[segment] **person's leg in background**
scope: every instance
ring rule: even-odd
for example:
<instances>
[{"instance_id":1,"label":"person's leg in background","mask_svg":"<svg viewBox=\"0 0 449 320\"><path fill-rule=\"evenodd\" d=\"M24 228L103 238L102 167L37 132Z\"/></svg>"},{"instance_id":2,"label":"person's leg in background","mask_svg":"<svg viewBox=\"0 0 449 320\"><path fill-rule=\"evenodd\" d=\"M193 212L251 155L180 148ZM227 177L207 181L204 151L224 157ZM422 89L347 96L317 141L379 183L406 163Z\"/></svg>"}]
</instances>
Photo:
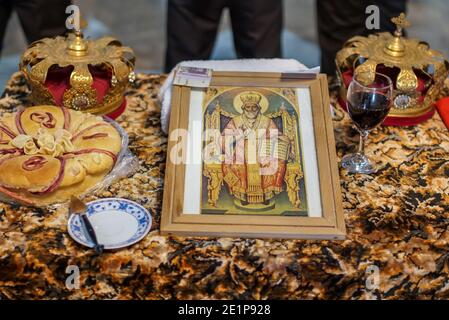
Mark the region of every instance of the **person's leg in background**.
<instances>
[{"instance_id":1,"label":"person's leg in background","mask_svg":"<svg viewBox=\"0 0 449 320\"><path fill-rule=\"evenodd\" d=\"M169 72L178 63L185 60L202 60L209 59L212 52L218 29L222 12L227 4L228 0L169 0L167 11L167 43L165 63L165 72Z\"/></svg>"},{"instance_id":2,"label":"person's leg in background","mask_svg":"<svg viewBox=\"0 0 449 320\"><path fill-rule=\"evenodd\" d=\"M8 22L11 14L12 8L11 1L9 0L0 0L0 54L1 54L3 46L3 41L5 34Z\"/></svg>"},{"instance_id":3,"label":"person's leg in background","mask_svg":"<svg viewBox=\"0 0 449 320\"><path fill-rule=\"evenodd\" d=\"M372 1L360 0L337 1L333 0L316 0L317 10L317 19L319 43L321 50L321 71L330 75L335 75L335 55L342 47L345 41L356 35L366 35L379 32L388 31L392 32L396 29L390 19L406 11L406 0L397 0L393 1L383 0ZM380 30L370 30L366 29L365 22L368 16L365 12L367 5L378 5L380 13Z\"/></svg>"},{"instance_id":4,"label":"person's leg in background","mask_svg":"<svg viewBox=\"0 0 449 320\"><path fill-rule=\"evenodd\" d=\"M13 8L17 13L28 43L47 37L52 37L65 34L67 30L65 24L66 18L69 16L65 12L67 6L71 4L71 0L14 0Z\"/></svg>"},{"instance_id":5,"label":"person's leg in background","mask_svg":"<svg viewBox=\"0 0 449 320\"><path fill-rule=\"evenodd\" d=\"M283 25L283 0L266 0L262 1L258 0L230 0L230 12L236 52L239 58L272 58L281 57L281 37Z\"/></svg>"}]
</instances>

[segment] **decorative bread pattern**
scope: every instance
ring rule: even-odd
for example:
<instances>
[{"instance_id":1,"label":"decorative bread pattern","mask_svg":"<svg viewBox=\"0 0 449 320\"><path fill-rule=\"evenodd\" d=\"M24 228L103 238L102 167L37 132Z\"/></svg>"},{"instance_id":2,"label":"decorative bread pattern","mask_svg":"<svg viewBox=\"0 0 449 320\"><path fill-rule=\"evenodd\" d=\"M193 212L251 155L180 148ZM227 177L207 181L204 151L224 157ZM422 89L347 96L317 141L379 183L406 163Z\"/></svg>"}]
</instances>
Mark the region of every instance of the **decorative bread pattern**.
<instances>
[{"instance_id":1,"label":"decorative bread pattern","mask_svg":"<svg viewBox=\"0 0 449 320\"><path fill-rule=\"evenodd\" d=\"M64 201L72 195L79 195L100 181L113 168L121 148L121 136L114 126L97 116L54 106L37 106L27 108L18 112L0 117L0 192L25 203L43 205Z\"/></svg>"}]
</instances>

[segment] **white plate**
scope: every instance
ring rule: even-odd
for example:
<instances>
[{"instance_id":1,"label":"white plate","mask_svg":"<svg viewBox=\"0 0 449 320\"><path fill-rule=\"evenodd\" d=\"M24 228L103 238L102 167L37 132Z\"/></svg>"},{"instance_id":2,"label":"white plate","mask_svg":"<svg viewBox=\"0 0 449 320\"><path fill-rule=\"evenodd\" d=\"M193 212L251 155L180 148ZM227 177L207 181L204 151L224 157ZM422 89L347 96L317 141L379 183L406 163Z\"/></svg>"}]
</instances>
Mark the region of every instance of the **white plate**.
<instances>
[{"instance_id":1,"label":"white plate","mask_svg":"<svg viewBox=\"0 0 449 320\"><path fill-rule=\"evenodd\" d=\"M132 201L118 198L106 198L87 203L87 215L92 225L95 230L98 242L103 245L105 249L116 249L125 247L133 244L141 240L150 230L152 223L152 218L148 211L140 205ZM77 242L88 247L95 247L81 222L79 215L71 215L68 222L68 231L70 236Z\"/></svg>"}]
</instances>

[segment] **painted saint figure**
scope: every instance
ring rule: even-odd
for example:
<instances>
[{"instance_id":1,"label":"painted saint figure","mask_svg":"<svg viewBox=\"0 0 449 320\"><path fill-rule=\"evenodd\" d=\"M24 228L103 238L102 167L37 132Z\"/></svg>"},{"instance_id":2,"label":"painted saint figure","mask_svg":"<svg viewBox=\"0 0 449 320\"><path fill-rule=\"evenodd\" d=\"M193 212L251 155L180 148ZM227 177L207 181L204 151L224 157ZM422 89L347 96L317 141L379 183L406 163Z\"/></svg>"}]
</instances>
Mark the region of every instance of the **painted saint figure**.
<instances>
[{"instance_id":1,"label":"painted saint figure","mask_svg":"<svg viewBox=\"0 0 449 320\"><path fill-rule=\"evenodd\" d=\"M261 105L262 95L255 92L243 92L237 98L241 101L234 101L234 106L241 114L232 118L227 124L222 132L223 150L225 157L222 167L223 179L231 194L240 201L241 206L256 205L268 206L275 195L282 191L286 169L286 165L291 143L289 138L283 134L274 121L262 113L268 108L268 102L265 98L266 104L264 109Z\"/></svg>"}]
</instances>

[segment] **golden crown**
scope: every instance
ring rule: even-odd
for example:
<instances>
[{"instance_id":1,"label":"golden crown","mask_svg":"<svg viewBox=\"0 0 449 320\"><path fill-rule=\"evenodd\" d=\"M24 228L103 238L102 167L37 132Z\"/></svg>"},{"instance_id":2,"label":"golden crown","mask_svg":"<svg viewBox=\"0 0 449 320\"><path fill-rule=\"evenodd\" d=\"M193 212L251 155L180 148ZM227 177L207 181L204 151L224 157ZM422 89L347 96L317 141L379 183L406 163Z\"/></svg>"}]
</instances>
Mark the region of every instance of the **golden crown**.
<instances>
[{"instance_id":1,"label":"golden crown","mask_svg":"<svg viewBox=\"0 0 449 320\"><path fill-rule=\"evenodd\" d=\"M123 102L125 92L129 83L134 81L135 77L134 71L135 57L132 49L121 45L119 41L111 37L106 37L96 40L84 39L81 30L77 30L66 37L45 38L31 44L24 53L21 58L19 66L28 82L31 88L31 101L37 105L63 105L68 108L98 114L107 114L113 112L119 108ZM47 84L47 80L58 70L69 70L67 77L69 85L64 91L61 98L53 95ZM99 74L105 74L108 82L107 91L101 94L92 86Z\"/></svg>"},{"instance_id":2,"label":"golden crown","mask_svg":"<svg viewBox=\"0 0 449 320\"><path fill-rule=\"evenodd\" d=\"M395 85L393 100L393 106L388 116L393 117L419 117L433 109L434 102L439 98L444 85L444 81L449 73L449 63L442 53L432 49L425 41L403 37L403 29L411 25L403 13L397 17L391 19L396 26L396 31L392 34L388 32L378 33L367 36L355 36L348 40L336 56L336 62L338 74L342 83L344 83L344 75L350 70L353 74L357 73L366 75L364 81L371 83L374 79L377 70L383 70L382 73L389 72ZM341 96L344 100L346 96L346 87L342 85Z\"/></svg>"},{"instance_id":3,"label":"golden crown","mask_svg":"<svg viewBox=\"0 0 449 320\"><path fill-rule=\"evenodd\" d=\"M254 103L258 104L261 101L262 97L260 94L252 92L248 92L248 93L241 94L240 98L244 105L245 104L250 103Z\"/></svg>"}]
</instances>

